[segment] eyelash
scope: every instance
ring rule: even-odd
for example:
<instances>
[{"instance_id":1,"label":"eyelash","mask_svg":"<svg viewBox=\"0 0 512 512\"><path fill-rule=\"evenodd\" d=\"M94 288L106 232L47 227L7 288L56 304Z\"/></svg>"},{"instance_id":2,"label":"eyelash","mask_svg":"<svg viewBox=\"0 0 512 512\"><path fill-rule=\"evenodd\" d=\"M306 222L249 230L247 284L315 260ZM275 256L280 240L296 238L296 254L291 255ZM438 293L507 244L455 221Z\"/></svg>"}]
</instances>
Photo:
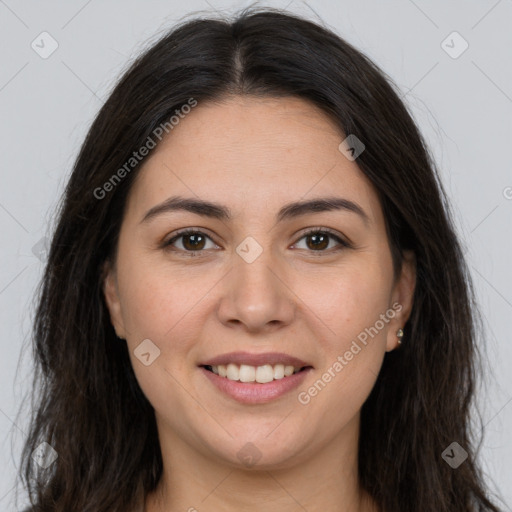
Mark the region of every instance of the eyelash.
<instances>
[{"instance_id":1,"label":"eyelash","mask_svg":"<svg viewBox=\"0 0 512 512\"><path fill-rule=\"evenodd\" d=\"M352 248L351 244L344 240L333 231L328 228L311 228L303 233L294 245L304 238L313 234L325 234L332 238L339 243L341 247L315 251L313 250L308 250L308 252L315 253L319 256L321 256L326 253L329 254L340 251L346 248ZM162 244L164 250L181 253L185 257L197 257L207 250L203 249L194 251L189 251L181 249L176 249L171 245L177 240L185 236L198 234L204 236L214 242L212 238L205 233L199 230L187 228L178 232L177 234L170 239Z\"/></svg>"}]
</instances>

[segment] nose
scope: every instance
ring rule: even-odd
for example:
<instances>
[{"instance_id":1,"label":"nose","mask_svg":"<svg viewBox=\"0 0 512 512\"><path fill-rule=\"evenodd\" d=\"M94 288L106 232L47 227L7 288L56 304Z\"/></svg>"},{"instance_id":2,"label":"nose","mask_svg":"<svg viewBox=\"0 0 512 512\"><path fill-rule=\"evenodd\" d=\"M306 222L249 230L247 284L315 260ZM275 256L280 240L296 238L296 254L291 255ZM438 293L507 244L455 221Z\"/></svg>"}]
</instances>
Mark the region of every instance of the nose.
<instances>
[{"instance_id":1,"label":"nose","mask_svg":"<svg viewBox=\"0 0 512 512\"><path fill-rule=\"evenodd\" d=\"M233 267L224 281L222 293L217 313L220 321L231 328L236 327L252 333L269 333L288 325L292 322L296 311L296 298L291 288L286 270L272 255L270 249L266 248L254 261L249 262L234 251L233 258Z\"/></svg>"}]
</instances>

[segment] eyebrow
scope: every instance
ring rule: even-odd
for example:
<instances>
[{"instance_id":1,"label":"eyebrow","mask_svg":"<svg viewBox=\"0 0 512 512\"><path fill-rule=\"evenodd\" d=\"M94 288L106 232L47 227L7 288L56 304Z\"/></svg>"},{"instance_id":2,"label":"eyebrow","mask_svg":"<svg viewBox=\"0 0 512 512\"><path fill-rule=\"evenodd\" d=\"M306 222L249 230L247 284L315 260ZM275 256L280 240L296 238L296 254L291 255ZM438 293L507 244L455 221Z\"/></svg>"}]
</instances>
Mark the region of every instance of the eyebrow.
<instances>
[{"instance_id":1,"label":"eyebrow","mask_svg":"<svg viewBox=\"0 0 512 512\"><path fill-rule=\"evenodd\" d=\"M357 214L367 226L370 222L370 218L362 208L356 203L347 199L336 197L323 197L313 199L288 203L280 209L276 217L278 222L295 218L304 215L328 211L347 211ZM142 218L141 223L147 222L155 217L168 212L177 211L186 211L198 215L224 221L230 221L233 216L230 209L226 206L201 199L191 198L185 198L178 196L172 196L163 202L151 208Z\"/></svg>"}]
</instances>

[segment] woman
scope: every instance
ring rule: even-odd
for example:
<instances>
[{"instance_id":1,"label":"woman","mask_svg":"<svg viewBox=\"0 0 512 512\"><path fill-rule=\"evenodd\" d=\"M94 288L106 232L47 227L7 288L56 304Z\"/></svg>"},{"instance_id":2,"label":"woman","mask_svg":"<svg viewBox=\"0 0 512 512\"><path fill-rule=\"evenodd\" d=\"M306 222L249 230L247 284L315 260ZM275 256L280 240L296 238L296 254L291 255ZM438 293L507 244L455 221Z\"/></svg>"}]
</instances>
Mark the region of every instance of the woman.
<instances>
[{"instance_id":1,"label":"woman","mask_svg":"<svg viewBox=\"0 0 512 512\"><path fill-rule=\"evenodd\" d=\"M366 57L327 29L286 13L268 9L247 11L232 22L197 18L173 30L141 56L124 75L92 124L68 183L43 280L35 326L36 380L40 401L23 454L23 476L35 511L171 511L186 510L423 512L499 510L486 494L469 430L469 415L476 373L475 318L470 281L436 170L423 139L390 80Z\"/></svg>"}]
</instances>

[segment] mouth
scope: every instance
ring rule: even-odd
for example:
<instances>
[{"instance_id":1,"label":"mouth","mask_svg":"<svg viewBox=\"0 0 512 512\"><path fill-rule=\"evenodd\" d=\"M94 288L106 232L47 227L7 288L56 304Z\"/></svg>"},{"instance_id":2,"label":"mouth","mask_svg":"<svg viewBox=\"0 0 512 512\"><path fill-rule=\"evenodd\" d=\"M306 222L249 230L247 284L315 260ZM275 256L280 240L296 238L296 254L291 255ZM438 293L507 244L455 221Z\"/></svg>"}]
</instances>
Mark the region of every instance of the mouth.
<instances>
[{"instance_id":1,"label":"mouth","mask_svg":"<svg viewBox=\"0 0 512 512\"><path fill-rule=\"evenodd\" d=\"M263 404L283 397L302 384L314 367L302 360L284 353L275 353L253 354L246 352L231 352L200 363L198 367L210 383L225 396L229 397L242 404Z\"/></svg>"},{"instance_id":2,"label":"mouth","mask_svg":"<svg viewBox=\"0 0 512 512\"><path fill-rule=\"evenodd\" d=\"M243 383L254 383L265 384L277 380L285 379L293 375L304 371L311 368L309 365L297 367L292 365L278 364L273 365L267 364L256 366L245 364L239 364L230 363L226 365L200 365L206 370L226 379Z\"/></svg>"}]
</instances>

